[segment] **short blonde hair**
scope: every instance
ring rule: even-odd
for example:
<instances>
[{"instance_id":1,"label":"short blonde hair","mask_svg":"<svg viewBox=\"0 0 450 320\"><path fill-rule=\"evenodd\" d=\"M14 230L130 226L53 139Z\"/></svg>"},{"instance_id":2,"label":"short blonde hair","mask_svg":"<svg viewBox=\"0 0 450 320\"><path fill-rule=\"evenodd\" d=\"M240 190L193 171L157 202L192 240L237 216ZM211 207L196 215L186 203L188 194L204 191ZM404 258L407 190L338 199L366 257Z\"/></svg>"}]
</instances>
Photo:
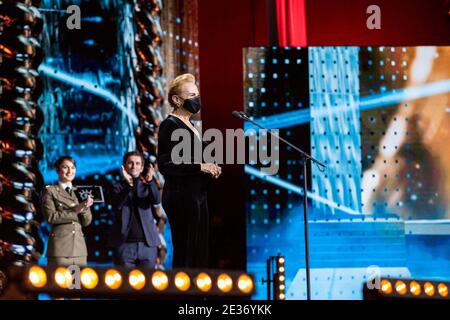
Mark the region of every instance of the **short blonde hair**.
<instances>
[{"instance_id":1,"label":"short blonde hair","mask_svg":"<svg viewBox=\"0 0 450 320\"><path fill-rule=\"evenodd\" d=\"M175 108L177 107L173 101L172 99L174 95L179 95L181 90L182 85L185 83L194 83L195 85L196 80L194 75L187 73L179 76L170 82L169 87L168 99L171 106Z\"/></svg>"}]
</instances>

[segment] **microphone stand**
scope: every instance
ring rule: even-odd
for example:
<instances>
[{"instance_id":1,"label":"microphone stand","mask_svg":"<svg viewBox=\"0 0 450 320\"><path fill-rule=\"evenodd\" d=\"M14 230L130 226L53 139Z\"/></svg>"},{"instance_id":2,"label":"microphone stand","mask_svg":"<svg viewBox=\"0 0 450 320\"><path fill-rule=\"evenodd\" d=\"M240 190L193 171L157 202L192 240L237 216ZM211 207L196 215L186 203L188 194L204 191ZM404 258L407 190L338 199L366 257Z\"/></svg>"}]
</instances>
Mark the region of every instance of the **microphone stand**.
<instances>
[{"instance_id":1,"label":"microphone stand","mask_svg":"<svg viewBox=\"0 0 450 320\"><path fill-rule=\"evenodd\" d=\"M307 191L307 164L309 161L315 164L324 169L326 168L325 164L319 161L308 154L301 149L271 131L251 119L250 119L244 112L233 112L233 116L237 117L245 121L247 121L262 129L267 131L270 135L281 141L295 150L300 153L302 159L303 173L303 190L304 194L303 201L304 221L305 255L306 282L307 292L307 300L311 300L311 291L310 272L309 249L308 221L308 214Z\"/></svg>"}]
</instances>

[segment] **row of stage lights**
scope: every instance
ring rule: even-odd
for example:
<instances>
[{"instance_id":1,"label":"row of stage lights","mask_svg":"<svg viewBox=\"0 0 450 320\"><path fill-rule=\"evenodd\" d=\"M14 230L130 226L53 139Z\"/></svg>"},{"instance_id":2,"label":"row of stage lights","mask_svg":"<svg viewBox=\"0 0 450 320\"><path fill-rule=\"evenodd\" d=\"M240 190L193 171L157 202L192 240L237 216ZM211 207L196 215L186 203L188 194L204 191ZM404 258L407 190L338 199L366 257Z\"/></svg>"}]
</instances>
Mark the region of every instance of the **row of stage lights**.
<instances>
[{"instance_id":1,"label":"row of stage lights","mask_svg":"<svg viewBox=\"0 0 450 320\"><path fill-rule=\"evenodd\" d=\"M93 267L85 267L81 269L66 267L53 267L31 266L25 272L24 291L35 293L47 293L55 295L81 297L85 296L102 297L123 297L139 295L144 296L182 295L187 296L206 296L250 298L254 291L254 281L251 275L238 272L223 272L212 270L198 272L191 270L174 270L170 271L135 269L131 270L117 268ZM450 299L448 289L449 283L432 281L407 279L393 279L381 278L379 289L369 289L364 285L364 299L396 299L400 298L431 299ZM285 300L285 276L284 257L276 256L276 270L273 281L274 299L279 300Z\"/></svg>"},{"instance_id":2,"label":"row of stage lights","mask_svg":"<svg viewBox=\"0 0 450 320\"><path fill-rule=\"evenodd\" d=\"M367 299L376 299L385 298L389 299L402 298L415 298L438 299L450 299L448 288L450 283L423 280L405 279L393 279L381 278L379 289L375 289L371 290L364 286L364 297ZM273 275L273 298L276 300L286 300L285 285L285 258L281 255L268 257L268 268L274 260L276 269Z\"/></svg>"},{"instance_id":3,"label":"row of stage lights","mask_svg":"<svg viewBox=\"0 0 450 320\"><path fill-rule=\"evenodd\" d=\"M393 299L401 298L440 299L450 299L448 289L449 283L422 280L390 279L381 279L379 289L368 289L365 285L364 292L365 299L378 299L382 298Z\"/></svg>"},{"instance_id":4,"label":"row of stage lights","mask_svg":"<svg viewBox=\"0 0 450 320\"><path fill-rule=\"evenodd\" d=\"M267 279L262 279L262 283L267 285L267 300L285 300L285 264L285 258L279 254L276 256L271 256L266 260L267 266L266 265Z\"/></svg>"},{"instance_id":5,"label":"row of stage lights","mask_svg":"<svg viewBox=\"0 0 450 320\"><path fill-rule=\"evenodd\" d=\"M274 296L275 300L285 300L285 258L282 256L277 256L276 259L276 272L274 278Z\"/></svg>"},{"instance_id":6,"label":"row of stage lights","mask_svg":"<svg viewBox=\"0 0 450 320\"><path fill-rule=\"evenodd\" d=\"M57 295L67 295L105 297L113 296L146 295L197 295L226 297L226 296L246 298L251 296L254 292L254 282L252 277L246 273L232 272L205 271L197 272L191 270L181 271L174 270L170 271L151 270L137 269L129 270L117 268L91 267L85 267L80 269L68 267L53 267L31 266L26 270L24 285L25 292L46 293Z\"/></svg>"}]
</instances>

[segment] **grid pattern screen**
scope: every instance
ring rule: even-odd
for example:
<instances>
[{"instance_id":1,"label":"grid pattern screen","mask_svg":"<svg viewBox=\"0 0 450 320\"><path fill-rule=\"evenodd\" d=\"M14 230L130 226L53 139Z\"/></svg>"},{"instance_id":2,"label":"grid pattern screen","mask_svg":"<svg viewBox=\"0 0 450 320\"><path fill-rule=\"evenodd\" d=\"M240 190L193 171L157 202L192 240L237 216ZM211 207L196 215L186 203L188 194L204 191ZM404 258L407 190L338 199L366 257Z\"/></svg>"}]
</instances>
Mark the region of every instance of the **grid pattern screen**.
<instances>
[{"instance_id":1,"label":"grid pattern screen","mask_svg":"<svg viewBox=\"0 0 450 320\"><path fill-rule=\"evenodd\" d=\"M310 258L317 285L312 286L314 298L360 298L360 288L367 268L374 264L391 275L449 277L450 255L446 249L450 242L450 150L448 146L450 135L450 47L364 47L246 48L244 52L245 110L253 119L269 129L279 129L279 134L328 166L324 171L315 165L308 166L308 201L310 232ZM290 148L280 144L279 172L269 180L260 174L258 168L247 164L247 245L248 269L259 277L266 277L266 258L280 254L286 257L286 298L305 298L303 208L303 172L300 155ZM259 298L265 298L266 287L260 284ZM423 264L424 259L428 259L428 268ZM346 287L342 283L353 284Z\"/></svg>"}]
</instances>

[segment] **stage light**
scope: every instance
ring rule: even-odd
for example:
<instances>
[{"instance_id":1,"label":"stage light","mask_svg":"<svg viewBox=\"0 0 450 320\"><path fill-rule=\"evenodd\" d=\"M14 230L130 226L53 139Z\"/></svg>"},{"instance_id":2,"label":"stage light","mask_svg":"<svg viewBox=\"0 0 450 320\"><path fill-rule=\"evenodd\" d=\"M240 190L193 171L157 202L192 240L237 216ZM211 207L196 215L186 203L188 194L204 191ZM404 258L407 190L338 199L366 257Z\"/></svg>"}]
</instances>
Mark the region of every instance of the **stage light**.
<instances>
[{"instance_id":1,"label":"stage light","mask_svg":"<svg viewBox=\"0 0 450 320\"><path fill-rule=\"evenodd\" d=\"M60 287L64 289L66 289L73 283L73 279L71 274L67 268L63 267L58 267L54 273L54 280L56 284Z\"/></svg>"},{"instance_id":2,"label":"stage light","mask_svg":"<svg viewBox=\"0 0 450 320\"><path fill-rule=\"evenodd\" d=\"M175 276L175 286L181 291L187 291L190 287L191 282L190 279L189 275L184 272L178 272Z\"/></svg>"},{"instance_id":3,"label":"stage light","mask_svg":"<svg viewBox=\"0 0 450 320\"><path fill-rule=\"evenodd\" d=\"M43 268L38 266L34 266L29 269L28 276L28 278L33 287L40 288L41 288L45 286L47 283L47 275Z\"/></svg>"},{"instance_id":4,"label":"stage light","mask_svg":"<svg viewBox=\"0 0 450 320\"><path fill-rule=\"evenodd\" d=\"M276 271L273 277L273 295L276 300L284 300L285 298L285 268L284 264L286 259L282 256L279 255L275 257L276 261Z\"/></svg>"},{"instance_id":5,"label":"stage light","mask_svg":"<svg viewBox=\"0 0 450 320\"><path fill-rule=\"evenodd\" d=\"M105 283L109 288L114 290L120 288L120 287L122 284L122 277L120 273L117 270L111 269L105 273Z\"/></svg>"},{"instance_id":6,"label":"stage light","mask_svg":"<svg viewBox=\"0 0 450 320\"><path fill-rule=\"evenodd\" d=\"M448 283L427 280L399 279L382 279L380 282L381 286L378 288L370 288L366 285L364 285L363 294L365 299L399 299L403 298L426 299L448 299ZM392 285L392 283L395 283L395 291Z\"/></svg>"},{"instance_id":7,"label":"stage light","mask_svg":"<svg viewBox=\"0 0 450 320\"><path fill-rule=\"evenodd\" d=\"M84 268L81 272L81 282L83 286L87 289L93 289L98 285L99 279L97 272L91 268Z\"/></svg>"},{"instance_id":8,"label":"stage light","mask_svg":"<svg viewBox=\"0 0 450 320\"><path fill-rule=\"evenodd\" d=\"M449 296L448 295L448 289L447 285L443 284L445 283L440 283L438 286L438 291L440 296L445 297Z\"/></svg>"},{"instance_id":9,"label":"stage light","mask_svg":"<svg viewBox=\"0 0 450 320\"><path fill-rule=\"evenodd\" d=\"M388 280L383 280L379 283L381 284L381 291L384 293L388 294L392 293L392 285L390 281Z\"/></svg>"},{"instance_id":10,"label":"stage light","mask_svg":"<svg viewBox=\"0 0 450 320\"><path fill-rule=\"evenodd\" d=\"M211 297L231 297L247 299L254 293L254 280L250 275L240 272L227 271L226 273L215 270L171 270L165 271L142 268L136 268L131 270L121 267L96 267L92 266L71 270L71 267L42 266L29 266L24 269L24 283L22 287L25 292L36 294L45 293L56 297L97 298L117 298L134 297L145 298L156 297L168 299L184 296ZM72 274L78 270L79 276ZM71 290L73 285L78 290Z\"/></svg>"},{"instance_id":11,"label":"stage light","mask_svg":"<svg viewBox=\"0 0 450 320\"><path fill-rule=\"evenodd\" d=\"M233 286L233 282L231 277L227 274L220 274L217 280L217 286L219 289L221 291L225 293L226 293L232 290Z\"/></svg>"},{"instance_id":12,"label":"stage light","mask_svg":"<svg viewBox=\"0 0 450 320\"><path fill-rule=\"evenodd\" d=\"M405 295L407 292L407 287L404 281L403 281L400 280L395 283L395 288L398 294Z\"/></svg>"},{"instance_id":13,"label":"stage light","mask_svg":"<svg viewBox=\"0 0 450 320\"><path fill-rule=\"evenodd\" d=\"M266 260L267 270L268 279L263 279L263 283L267 283L267 300L285 300L285 265L285 257L279 254L276 256L271 256Z\"/></svg>"},{"instance_id":14,"label":"stage light","mask_svg":"<svg viewBox=\"0 0 450 320\"><path fill-rule=\"evenodd\" d=\"M135 269L136 270L132 270L129 275L129 283L132 288L136 290L140 290L141 289L145 286L146 282L146 279L144 274L139 270Z\"/></svg>"},{"instance_id":15,"label":"stage light","mask_svg":"<svg viewBox=\"0 0 450 320\"><path fill-rule=\"evenodd\" d=\"M416 281L412 281L410 284L410 291L413 295L417 296L421 294L421 285Z\"/></svg>"},{"instance_id":16,"label":"stage light","mask_svg":"<svg viewBox=\"0 0 450 320\"><path fill-rule=\"evenodd\" d=\"M238 281L238 287L241 292L246 293L250 293L253 289L253 285L254 287L253 281L249 276L244 274L244 275L239 276Z\"/></svg>"},{"instance_id":17,"label":"stage light","mask_svg":"<svg viewBox=\"0 0 450 320\"><path fill-rule=\"evenodd\" d=\"M207 292L207 291L211 290L212 286L212 282L211 278L208 274L204 273L200 273L197 277L196 280L196 284L198 289L203 292Z\"/></svg>"},{"instance_id":18,"label":"stage light","mask_svg":"<svg viewBox=\"0 0 450 320\"><path fill-rule=\"evenodd\" d=\"M435 294L435 290L434 286L430 282L426 282L424 285L424 290L425 294L429 296L433 296Z\"/></svg>"},{"instance_id":19,"label":"stage light","mask_svg":"<svg viewBox=\"0 0 450 320\"><path fill-rule=\"evenodd\" d=\"M152 284L154 288L160 291L166 290L169 284L169 280L168 277L164 272L160 271L157 271L153 273L152 278Z\"/></svg>"}]
</instances>

